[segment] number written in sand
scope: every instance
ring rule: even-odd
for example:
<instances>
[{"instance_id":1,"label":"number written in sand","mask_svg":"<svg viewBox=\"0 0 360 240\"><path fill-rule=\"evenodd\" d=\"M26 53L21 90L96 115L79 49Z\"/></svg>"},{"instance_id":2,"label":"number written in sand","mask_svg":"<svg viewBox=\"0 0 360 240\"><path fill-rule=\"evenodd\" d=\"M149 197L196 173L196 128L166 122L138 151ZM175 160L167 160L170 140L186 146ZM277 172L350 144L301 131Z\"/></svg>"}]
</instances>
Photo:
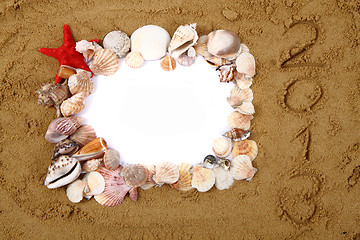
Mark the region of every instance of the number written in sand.
<instances>
[{"instance_id":1,"label":"number written in sand","mask_svg":"<svg viewBox=\"0 0 360 240\"><path fill-rule=\"evenodd\" d=\"M310 159L310 149L311 139L310 124L299 129L295 135L293 140L299 138L304 148L301 153L301 158L306 161L309 161Z\"/></svg>"}]
</instances>

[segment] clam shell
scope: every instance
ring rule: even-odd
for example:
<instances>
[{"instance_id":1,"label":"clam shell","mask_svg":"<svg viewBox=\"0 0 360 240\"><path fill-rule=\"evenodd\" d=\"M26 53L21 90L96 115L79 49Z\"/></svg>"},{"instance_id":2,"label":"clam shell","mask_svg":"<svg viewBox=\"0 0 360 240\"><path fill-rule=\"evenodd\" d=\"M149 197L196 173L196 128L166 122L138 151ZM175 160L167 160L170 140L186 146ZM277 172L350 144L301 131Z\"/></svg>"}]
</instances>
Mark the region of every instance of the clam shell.
<instances>
[{"instance_id":1,"label":"clam shell","mask_svg":"<svg viewBox=\"0 0 360 240\"><path fill-rule=\"evenodd\" d=\"M239 88L238 86L234 86L231 90L230 94L230 98L228 98L228 101L231 106L235 108L235 107L239 106L244 102L251 102L253 99L253 93L251 89L250 88L244 89Z\"/></svg>"},{"instance_id":2,"label":"clam shell","mask_svg":"<svg viewBox=\"0 0 360 240\"><path fill-rule=\"evenodd\" d=\"M125 62L129 67L134 68L140 68L143 64L144 62L144 58L142 56L140 52L136 51L134 52L130 52L125 58Z\"/></svg>"},{"instance_id":3,"label":"clam shell","mask_svg":"<svg viewBox=\"0 0 360 240\"><path fill-rule=\"evenodd\" d=\"M219 76L220 82L229 82L233 80L234 78L234 74L236 70L236 65L234 64L230 64L232 65L226 65L220 66L215 70L219 71Z\"/></svg>"},{"instance_id":4,"label":"clam shell","mask_svg":"<svg viewBox=\"0 0 360 240\"><path fill-rule=\"evenodd\" d=\"M101 158L97 158L99 159L93 159L85 161L84 160L81 164L82 171L87 173L92 172L96 170L97 170L101 163L103 159Z\"/></svg>"},{"instance_id":5,"label":"clam shell","mask_svg":"<svg viewBox=\"0 0 360 240\"><path fill-rule=\"evenodd\" d=\"M211 155L207 155L204 159L203 161L203 165L204 167L212 169L215 165L217 162L217 160L215 156Z\"/></svg>"},{"instance_id":6,"label":"clam shell","mask_svg":"<svg viewBox=\"0 0 360 240\"><path fill-rule=\"evenodd\" d=\"M224 134L224 136L231 139L235 141L243 140L247 139L250 135L251 130L243 130L239 128L234 128Z\"/></svg>"},{"instance_id":7,"label":"clam shell","mask_svg":"<svg viewBox=\"0 0 360 240\"><path fill-rule=\"evenodd\" d=\"M161 185L165 183L168 184L172 184L179 180L179 169L177 165L169 162L163 162L155 166L155 175L153 176L153 180L159 185Z\"/></svg>"},{"instance_id":8,"label":"clam shell","mask_svg":"<svg viewBox=\"0 0 360 240\"><path fill-rule=\"evenodd\" d=\"M54 120L50 123L47 131L44 138L50 142L55 143L59 142L75 132L80 126L83 123L84 119L80 117L61 117L63 118L58 118Z\"/></svg>"},{"instance_id":9,"label":"clam shell","mask_svg":"<svg viewBox=\"0 0 360 240\"><path fill-rule=\"evenodd\" d=\"M247 52L244 52L239 55L236 60L237 71L240 73L243 73L252 77L255 75L255 61L254 56Z\"/></svg>"},{"instance_id":10,"label":"clam shell","mask_svg":"<svg viewBox=\"0 0 360 240\"><path fill-rule=\"evenodd\" d=\"M196 53L202 56L206 59L208 58L215 57L215 56L209 53L207 47L207 35L204 35L200 37L199 38L196 45L195 44L194 48L196 52Z\"/></svg>"},{"instance_id":11,"label":"clam shell","mask_svg":"<svg viewBox=\"0 0 360 240\"><path fill-rule=\"evenodd\" d=\"M75 180L80 175L81 169L80 164L77 159L75 159L66 155L61 155L57 160L53 161L52 162L50 166L48 168L47 175L44 183L47 187L51 189L63 186L68 184Z\"/></svg>"},{"instance_id":12,"label":"clam shell","mask_svg":"<svg viewBox=\"0 0 360 240\"><path fill-rule=\"evenodd\" d=\"M246 140L237 141L234 143L234 147L232 153L233 158L237 157L239 155L245 155L249 156L251 160L254 160L256 157L258 153L258 147L255 141L246 139Z\"/></svg>"},{"instance_id":13,"label":"clam shell","mask_svg":"<svg viewBox=\"0 0 360 240\"><path fill-rule=\"evenodd\" d=\"M150 189L152 187L156 185L156 183L153 179L153 175L155 174L155 165L145 165L146 168L148 172L148 177L145 183L146 184L144 184L140 187L144 190Z\"/></svg>"},{"instance_id":14,"label":"clam shell","mask_svg":"<svg viewBox=\"0 0 360 240\"><path fill-rule=\"evenodd\" d=\"M251 86L253 81L251 77L245 74L236 72L234 74L234 80L233 80L237 86L241 89L247 89Z\"/></svg>"},{"instance_id":15,"label":"clam shell","mask_svg":"<svg viewBox=\"0 0 360 240\"><path fill-rule=\"evenodd\" d=\"M95 74L97 75L99 74L107 76L112 75L116 72L119 66L119 61L115 53L108 49L101 49L95 53L93 60L90 66L91 71Z\"/></svg>"},{"instance_id":16,"label":"clam shell","mask_svg":"<svg viewBox=\"0 0 360 240\"><path fill-rule=\"evenodd\" d=\"M215 183L215 174L213 170L211 169L205 168L201 165L198 165L193 167L193 175L191 184L193 188L195 188L200 192L205 192L211 189L212 187Z\"/></svg>"},{"instance_id":17,"label":"clam shell","mask_svg":"<svg viewBox=\"0 0 360 240\"><path fill-rule=\"evenodd\" d=\"M160 64L161 68L166 71L171 71L175 70L176 66L176 62L175 59L170 56L165 56L165 57L161 59Z\"/></svg>"},{"instance_id":18,"label":"clam shell","mask_svg":"<svg viewBox=\"0 0 360 240\"><path fill-rule=\"evenodd\" d=\"M53 160L61 155L70 155L70 156L76 152L79 148L79 145L75 142L69 139L65 139L56 144L53 150L53 154L51 158Z\"/></svg>"},{"instance_id":19,"label":"clam shell","mask_svg":"<svg viewBox=\"0 0 360 240\"><path fill-rule=\"evenodd\" d=\"M241 180L246 179L247 181L251 181L251 180L257 171L257 169L252 166L252 162L250 158L248 156L244 155L240 155L235 158L232 161L230 169L230 173L236 181L237 180Z\"/></svg>"},{"instance_id":20,"label":"clam shell","mask_svg":"<svg viewBox=\"0 0 360 240\"><path fill-rule=\"evenodd\" d=\"M168 32L164 29L158 26L152 25L147 25L140 28L133 32L131 36L131 51L138 51L141 53L145 60L156 60L160 59L165 56L168 46L170 42L170 36Z\"/></svg>"},{"instance_id":21,"label":"clam shell","mask_svg":"<svg viewBox=\"0 0 360 240\"><path fill-rule=\"evenodd\" d=\"M228 116L228 124L230 128L239 128L244 130L248 130L250 128L250 124L252 117L251 115L245 115L240 113L236 111L235 111Z\"/></svg>"},{"instance_id":22,"label":"clam shell","mask_svg":"<svg viewBox=\"0 0 360 240\"><path fill-rule=\"evenodd\" d=\"M179 64L183 66L188 67L195 63L196 59L196 55L195 57L192 57L188 56L187 52L186 52L182 54L175 60L179 63Z\"/></svg>"},{"instance_id":23,"label":"clam shell","mask_svg":"<svg viewBox=\"0 0 360 240\"><path fill-rule=\"evenodd\" d=\"M85 40L80 40L82 41L76 42L76 45L75 50L80 53L83 54L83 58L84 57L86 62L89 62L95 53L95 47L92 43Z\"/></svg>"},{"instance_id":24,"label":"clam shell","mask_svg":"<svg viewBox=\"0 0 360 240\"><path fill-rule=\"evenodd\" d=\"M224 168L220 166L216 166L213 170L215 174L215 186L220 190L229 189L232 184L233 184L234 180L234 179L229 170L225 170Z\"/></svg>"},{"instance_id":25,"label":"clam shell","mask_svg":"<svg viewBox=\"0 0 360 240\"><path fill-rule=\"evenodd\" d=\"M127 35L127 34L121 31L111 31L104 37L103 44L104 48L113 51L117 56L119 58L126 56L130 49L130 39Z\"/></svg>"},{"instance_id":26,"label":"clam shell","mask_svg":"<svg viewBox=\"0 0 360 240\"><path fill-rule=\"evenodd\" d=\"M105 181L103 176L98 172L91 172L84 175L83 180L87 185L84 191L85 192L85 196L89 197L90 196L95 196L100 194L104 191L105 187Z\"/></svg>"},{"instance_id":27,"label":"clam shell","mask_svg":"<svg viewBox=\"0 0 360 240\"><path fill-rule=\"evenodd\" d=\"M236 110L242 114L247 115L252 115L256 112L255 111L253 104L250 102L243 102L241 105L236 108Z\"/></svg>"},{"instance_id":28,"label":"clam shell","mask_svg":"<svg viewBox=\"0 0 360 240\"><path fill-rule=\"evenodd\" d=\"M193 166L190 164L186 163L182 163L179 167L179 177L178 181L173 184L171 184L171 187L174 189L182 191L187 191L191 189L192 189L191 183L192 179L192 175L191 172L190 172Z\"/></svg>"},{"instance_id":29,"label":"clam shell","mask_svg":"<svg viewBox=\"0 0 360 240\"><path fill-rule=\"evenodd\" d=\"M210 54L220 57L229 59L230 60L234 59L239 55L240 51L240 45L241 43L239 37L234 33L230 31L226 30L216 30L208 34L207 39L207 47Z\"/></svg>"},{"instance_id":30,"label":"clam shell","mask_svg":"<svg viewBox=\"0 0 360 240\"><path fill-rule=\"evenodd\" d=\"M87 71L82 70L78 70L77 74L71 75L68 80L68 84L70 92L74 95L78 93L83 92L83 96L86 97L93 93L94 91L94 84L91 79L91 73Z\"/></svg>"},{"instance_id":31,"label":"clam shell","mask_svg":"<svg viewBox=\"0 0 360 240\"><path fill-rule=\"evenodd\" d=\"M230 155L230 154L232 150L232 141L229 139L225 137L221 137L214 140L213 143L212 149L216 156L223 158L225 158Z\"/></svg>"},{"instance_id":32,"label":"clam shell","mask_svg":"<svg viewBox=\"0 0 360 240\"><path fill-rule=\"evenodd\" d=\"M93 140L87 144L82 148L75 154L72 156L80 161L88 160L102 157L107 149L108 149L106 141L102 138L100 137Z\"/></svg>"},{"instance_id":33,"label":"clam shell","mask_svg":"<svg viewBox=\"0 0 360 240\"><path fill-rule=\"evenodd\" d=\"M66 193L67 196L69 200L73 203L78 203L83 199L84 191L85 188L87 184L83 181L79 179L77 180L76 180L67 186Z\"/></svg>"},{"instance_id":34,"label":"clam shell","mask_svg":"<svg viewBox=\"0 0 360 240\"><path fill-rule=\"evenodd\" d=\"M133 164L135 165L127 164L123 169L121 173L121 175L124 179L127 185L131 187L139 187L143 185L147 181L149 173L148 171L143 165L139 164Z\"/></svg>"},{"instance_id":35,"label":"clam shell","mask_svg":"<svg viewBox=\"0 0 360 240\"><path fill-rule=\"evenodd\" d=\"M78 113L85 107L84 102L84 94L85 93L81 92L77 94L66 100L62 103L60 108L61 110L61 112L64 117L68 117L74 115Z\"/></svg>"},{"instance_id":36,"label":"clam shell","mask_svg":"<svg viewBox=\"0 0 360 240\"><path fill-rule=\"evenodd\" d=\"M103 158L104 163L105 167L111 170L114 170L118 168L120 164L120 155L118 151L114 149L109 149L107 150L106 150L104 155Z\"/></svg>"},{"instance_id":37,"label":"clam shell","mask_svg":"<svg viewBox=\"0 0 360 240\"><path fill-rule=\"evenodd\" d=\"M175 58L177 58L182 54L187 51L194 45L198 39L198 36L196 30L196 23L192 24L188 24L183 26L179 26L175 32L170 42L168 49L169 53Z\"/></svg>"},{"instance_id":38,"label":"clam shell","mask_svg":"<svg viewBox=\"0 0 360 240\"><path fill-rule=\"evenodd\" d=\"M86 124L81 126L70 136L70 139L76 142L80 145L80 147L84 146L96 138L96 134L94 128L91 126Z\"/></svg>"}]
</instances>

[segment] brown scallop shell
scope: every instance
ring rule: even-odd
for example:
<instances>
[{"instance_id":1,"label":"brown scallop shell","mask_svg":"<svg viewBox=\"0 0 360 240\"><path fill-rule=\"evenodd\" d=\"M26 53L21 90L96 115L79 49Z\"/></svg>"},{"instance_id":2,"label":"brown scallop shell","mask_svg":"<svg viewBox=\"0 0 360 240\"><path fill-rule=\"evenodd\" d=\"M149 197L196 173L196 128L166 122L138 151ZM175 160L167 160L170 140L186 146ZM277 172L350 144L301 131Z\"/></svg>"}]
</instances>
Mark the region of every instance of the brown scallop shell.
<instances>
[{"instance_id":1,"label":"brown scallop shell","mask_svg":"<svg viewBox=\"0 0 360 240\"><path fill-rule=\"evenodd\" d=\"M245 115L240 113L236 111L235 111L228 116L228 124L230 128L239 128L244 130L248 130L250 128L250 124L252 117L251 115Z\"/></svg>"},{"instance_id":2,"label":"brown scallop shell","mask_svg":"<svg viewBox=\"0 0 360 240\"><path fill-rule=\"evenodd\" d=\"M193 166L190 164L186 163L182 163L179 167L179 177L178 181L173 184L171 184L171 187L174 189L182 191L187 191L192 189L193 188L191 185L192 177L191 170Z\"/></svg>"},{"instance_id":3,"label":"brown scallop shell","mask_svg":"<svg viewBox=\"0 0 360 240\"><path fill-rule=\"evenodd\" d=\"M78 70L77 74L71 75L68 80L68 84L70 92L74 95L78 93L83 92L85 98L94 92L94 84L91 79L91 73L80 69L81 70Z\"/></svg>"},{"instance_id":4,"label":"brown scallop shell","mask_svg":"<svg viewBox=\"0 0 360 240\"><path fill-rule=\"evenodd\" d=\"M102 49L98 51L97 50L93 58L93 60L90 66L90 68L94 74L99 74L107 76L112 75L116 72L119 66L119 60L116 55L115 53L108 49Z\"/></svg>"},{"instance_id":5,"label":"brown scallop shell","mask_svg":"<svg viewBox=\"0 0 360 240\"><path fill-rule=\"evenodd\" d=\"M175 59L168 55L169 56L165 56L162 60L161 58L160 64L161 68L166 71L171 71L175 70L176 66L176 62Z\"/></svg>"},{"instance_id":6,"label":"brown scallop shell","mask_svg":"<svg viewBox=\"0 0 360 240\"><path fill-rule=\"evenodd\" d=\"M118 151L114 149L109 149L107 150L106 150L104 155L103 158L104 163L105 167L111 170L114 170L118 168L120 164L120 155Z\"/></svg>"},{"instance_id":7,"label":"brown scallop shell","mask_svg":"<svg viewBox=\"0 0 360 240\"><path fill-rule=\"evenodd\" d=\"M179 169L177 165L169 162L163 162L155 166L155 175L153 176L153 180L159 185L161 185L165 183L168 184L172 184L179 180Z\"/></svg>"},{"instance_id":8,"label":"brown scallop shell","mask_svg":"<svg viewBox=\"0 0 360 240\"><path fill-rule=\"evenodd\" d=\"M208 168L206 168L201 165L198 165L193 167L193 175L191 184L193 188L195 188L200 192L205 192L211 189L215 183L215 174L213 170Z\"/></svg>"},{"instance_id":9,"label":"brown scallop shell","mask_svg":"<svg viewBox=\"0 0 360 240\"><path fill-rule=\"evenodd\" d=\"M237 157L239 155L245 155L249 156L251 160L254 160L256 157L258 153L258 147L255 141L246 139L247 140L236 141L234 144L233 150L232 153L233 158Z\"/></svg>"},{"instance_id":10,"label":"brown scallop shell","mask_svg":"<svg viewBox=\"0 0 360 240\"><path fill-rule=\"evenodd\" d=\"M136 51L128 53L126 57L125 58L125 62L129 67L134 68L140 68L144 63L144 59L140 52Z\"/></svg>"}]
</instances>

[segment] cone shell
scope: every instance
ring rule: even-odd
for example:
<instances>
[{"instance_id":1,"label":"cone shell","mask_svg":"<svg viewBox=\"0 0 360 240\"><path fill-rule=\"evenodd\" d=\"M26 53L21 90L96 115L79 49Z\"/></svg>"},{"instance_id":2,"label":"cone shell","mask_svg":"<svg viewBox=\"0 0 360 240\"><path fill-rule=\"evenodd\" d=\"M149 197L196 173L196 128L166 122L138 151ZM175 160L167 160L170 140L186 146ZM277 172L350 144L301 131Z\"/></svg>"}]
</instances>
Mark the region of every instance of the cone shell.
<instances>
[{"instance_id":1,"label":"cone shell","mask_svg":"<svg viewBox=\"0 0 360 240\"><path fill-rule=\"evenodd\" d=\"M251 181L257 170L257 169L252 166L252 162L250 158L248 156L244 155L240 155L233 159L231 164L230 171L231 174L235 180L241 180L246 179L247 181Z\"/></svg>"},{"instance_id":2,"label":"cone shell","mask_svg":"<svg viewBox=\"0 0 360 240\"><path fill-rule=\"evenodd\" d=\"M47 131L45 137L45 139L49 141L50 142L55 143L59 142L75 132L80 126L83 123L84 119L80 117L61 117L63 118L58 118L54 120L50 123Z\"/></svg>"},{"instance_id":3,"label":"cone shell","mask_svg":"<svg viewBox=\"0 0 360 240\"><path fill-rule=\"evenodd\" d=\"M179 63L179 64L183 66L188 67L195 63L196 59L196 55L195 57L192 57L188 56L187 52L186 52L182 54L175 60Z\"/></svg>"},{"instance_id":4,"label":"cone shell","mask_svg":"<svg viewBox=\"0 0 360 240\"><path fill-rule=\"evenodd\" d=\"M61 65L60 64L59 69L57 73L58 77L62 78L63 79L68 79L71 75L76 74L76 69L67 65Z\"/></svg>"},{"instance_id":5,"label":"cone shell","mask_svg":"<svg viewBox=\"0 0 360 240\"><path fill-rule=\"evenodd\" d=\"M239 55L236 60L237 71L240 73L243 73L252 77L255 75L255 61L254 56L247 52L244 52Z\"/></svg>"},{"instance_id":6,"label":"cone shell","mask_svg":"<svg viewBox=\"0 0 360 240\"><path fill-rule=\"evenodd\" d=\"M243 73L240 73L236 71L234 74L234 80L233 80L237 86L241 89L247 89L251 86L253 81L251 77Z\"/></svg>"},{"instance_id":7,"label":"cone shell","mask_svg":"<svg viewBox=\"0 0 360 240\"><path fill-rule=\"evenodd\" d=\"M64 101L61 105L60 110L61 108L61 113L66 117L74 115L78 113L85 107L84 102L84 94L85 93L81 92L77 94L76 94L70 98Z\"/></svg>"},{"instance_id":8,"label":"cone shell","mask_svg":"<svg viewBox=\"0 0 360 240\"><path fill-rule=\"evenodd\" d=\"M207 39L207 46L209 53L216 56L229 59L230 60L234 59L239 55L240 51L240 45L241 43L239 37L234 33L230 31L226 30L216 30L208 34Z\"/></svg>"},{"instance_id":9,"label":"cone shell","mask_svg":"<svg viewBox=\"0 0 360 240\"><path fill-rule=\"evenodd\" d=\"M232 141L229 139L225 137L221 137L214 140L213 143L212 149L216 156L223 158L225 158L230 155L230 154L232 150Z\"/></svg>"},{"instance_id":10,"label":"cone shell","mask_svg":"<svg viewBox=\"0 0 360 240\"><path fill-rule=\"evenodd\" d=\"M111 170L114 170L118 168L120 164L120 155L118 151L114 149L108 149L107 151L106 149L103 159L105 167Z\"/></svg>"},{"instance_id":11,"label":"cone shell","mask_svg":"<svg viewBox=\"0 0 360 240\"><path fill-rule=\"evenodd\" d=\"M129 67L134 68L136 69L141 67L143 65L144 61L144 59L140 52L136 51L134 52L130 52L125 58L125 62Z\"/></svg>"},{"instance_id":12,"label":"cone shell","mask_svg":"<svg viewBox=\"0 0 360 240\"><path fill-rule=\"evenodd\" d=\"M103 159L101 158L97 158L99 159L93 159L85 161L83 161L81 165L82 167L82 171L87 173L92 172L96 170L97 170L101 163Z\"/></svg>"},{"instance_id":13,"label":"cone shell","mask_svg":"<svg viewBox=\"0 0 360 240\"><path fill-rule=\"evenodd\" d=\"M83 96L86 97L93 93L94 91L94 84L91 79L91 73L80 69L76 74L70 76L68 80L68 84L70 92L74 95L78 93L83 92Z\"/></svg>"},{"instance_id":14,"label":"cone shell","mask_svg":"<svg viewBox=\"0 0 360 240\"><path fill-rule=\"evenodd\" d=\"M171 71L175 70L176 66L176 62L175 59L170 56L165 56L162 60L161 58L160 64L161 68L166 71Z\"/></svg>"},{"instance_id":15,"label":"cone shell","mask_svg":"<svg viewBox=\"0 0 360 240\"><path fill-rule=\"evenodd\" d=\"M83 178L83 181L87 183L87 185L85 191L85 196L95 196L100 194L104 191L105 187L105 181L103 176L98 172L91 172L86 174L85 174Z\"/></svg>"},{"instance_id":16,"label":"cone shell","mask_svg":"<svg viewBox=\"0 0 360 240\"><path fill-rule=\"evenodd\" d=\"M84 146L96 138L96 134L94 128L91 126L86 124L81 126L70 136L70 139L76 142L82 147Z\"/></svg>"},{"instance_id":17,"label":"cone shell","mask_svg":"<svg viewBox=\"0 0 360 240\"><path fill-rule=\"evenodd\" d=\"M100 137L93 140L86 145L82 148L75 154L72 156L80 161L98 158L104 156L105 151L108 149L106 141L102 138Z\"/></svg>"},{"instance_id":18,"label":"cone shell","mask_svg":"<svg viewBox=\"0 0 360 240\"><path fill-rule=\"evenodd\" d=\"M172 184L179 180L179 169L177 165L169 162L163 162L155 166L155 176L154 174L153 179L157 184L161 185L165 183L168 184Z\"/></svg>"},{"instance_id":19,"label":"cone shell","mask_svg":"<svg viewBox=\"0 0 360 240\"><path fill-rule=\"evenodd\" d=\"M201 165L198 165L193 167L193 175L191 184L193 188L195 188L200 192L205 192L211 189L212 187L215 183L215 174L213 170L211 169L205 168Z\"/></svg>"},{"instance_id":20,"label":"cone shell","mask_svg":"<svg viewBox=\"0 0 360 240\"><path fill-rule=\"evenodd\" d=\"M252 116L250 115L245 115L235 111L228 116L228 124L230 128L239 128L244 130L248 130L250 127L250 122L252 118Z\"/></svg>"},{"instance_id":21,"label":"cone shell","mask_svg":"<svg viewBox=\"0 0 360 240\"><path fill-rule=\"evenodd\" d=\"M247 139L250 135L251 130L243 130L239 128L234 128L224 134L224 136L231 139L235 141L238 141Z\"/></svg>"},{"instance_id":22,"label":"cone shell","mask_svg":"<svg viewBox=\"0 0 360 240\"><path fill-rule=\"evenodd\" d=\"M79 148L79 145L75 142L69 139L65 139L56 144L53 151L52 160L60 156L61 155L70 155L70 156L76 152Z\"/></svg>"},{"instance_id":23,"label":"cone shell","mask_svg":"<svg viewBox=\"0 0 360 240\"><path fill-rule=\"evenodd\" d=\"M67 196L69 200L73 203L78 203L83 199L84 191L85 188L87 184L83 181L79 179L78 179L67 186L66 193Z\"/></svg>"},{"instance_id":24,"label":"cone shell","mask_svg":"<svg viewBox=\"0 0 360 240\"><path fill-rule=\"evenodd\" d=\"M80 40L82 41L76 42L76 45L75 50L80 53L83 54L83 58L84 57L86 62L90 61L93 56L95 53L95 47L92 43L85 40Z\"/></svg>"},{"instance_id":25,"label":"cone shell","mask_svg":"<svg viewBox=\"0 0 360 240\"><path fill-rule=\"evenodd\" d=\"M196 23L192 24L188 24L183 26L179 26L175 32L170 42L168 49L169 53L175 57L173 58L177 58L195 44L198 39L198 36L196 30Z\"/></svg>"},{"instance_id":26,"label":"cone shell","mask_svg":"<svg viewBox=\"0 0 360 240\"><path fill-rule=\"evenodd\" d=\"M125 180L126 184L131 187L139 187L143 185L147 181L149 173L148 171L143 165L139 164L133 164L135 165L127 164L123 169L121 173L121 175Z\"/></svg>"},{"instance_id":27,"label":"cone shell","mask_svg":"<svg viewBox=\"0 0 360 240\"><path fill-rule=\"evenodd\" d=\"M215 174L215 186L220 190L229 189L232 184L233 184L234 180L233 176L231 175L229 170L225 170L224 168L220 166L216 166L213 170Z\"/></svg>"},{"instance_id":28,"label":"cone shell","mask_svg":"<svg viewBox=\"0 0 360 240\"><path fill-rule=\"evenodd\" d=\"M174 189L182 191L187 191L193 188L191 185L192 177L191 170L193 166L190 164L186 163L182 163L179 167L179 178L177 182L173 184L171 184L171 187Z\"/></svg>"},{"instance_id":29,"label":"cone shell","mask_svg":"<svg viewBox=\"0 0 360 240\"><path fill-rule=\"evenodd\" d=\"M119 66L119 61L115 53L108 49L101 49L95 53L93 60L90 66L90 68L94 74L99 74L107 76L112 75L116 72Z\"/></svg>"},{"instance_id":30,"label":"cone shell","mask_svg":"<svg viewBox=\"0 0 360 240\"><path fill-rule=\"evenodd\" d=\"M236 110L242 114L247 115L252 115L256 112L255 111L253 104L250 102L243 102L241 105L236 108Z\"/></svg>"},{"instance_id":31,"label":"cone shell","mask_svg":"<svg viewBox=\"0 0 360 240\"><path fill-rule=\"evenodd\" d=\"M234 108L241 105L244 102L251 102L253 99L253 93L251 89L250 88L244 89L239 88L238 86L234 86L231 90L230 94L230 98L228 100L229 104Z\"/></svg>"},{"instance_id":32,"label":"cone shell","mask_svg":"<svg viewBox=\"0 0 360 240\"><path fill-rule=\"evenodd\" d=\"M239 155L245 155L249 156L251 160L254 160L256 157L258 153L258 147L255 141L246 139L246 140L237 141L234 143L234 147L232 153L233 158L237 157Z\"/></svg>"}]
</instances>

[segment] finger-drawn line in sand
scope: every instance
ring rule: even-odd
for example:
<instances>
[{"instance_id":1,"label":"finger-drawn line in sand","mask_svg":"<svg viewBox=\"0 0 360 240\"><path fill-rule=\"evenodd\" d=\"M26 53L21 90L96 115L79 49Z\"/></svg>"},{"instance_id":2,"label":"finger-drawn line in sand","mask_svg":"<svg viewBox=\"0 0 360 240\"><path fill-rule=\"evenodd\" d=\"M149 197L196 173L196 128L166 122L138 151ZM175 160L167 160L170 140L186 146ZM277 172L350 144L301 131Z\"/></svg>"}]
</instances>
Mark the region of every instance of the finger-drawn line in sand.
<instances>
[{"instance_id":1,"label":"finger-drawn line in sand","mask_svg":"<svg viewBox=\"0 0 360 240\"><path fill-rule=\"evenodd\" d=\"M348 181L348 186L350 187L354 187L358 182L360 178L360 166L358 166L354 168L352 174L349 176Z\"/></svg>"},{"instance_id":2,"label":"finger-drawn line in sand","mask_svg":"<svg viewBox=\"0 0 360 240\"><path fill-rule=\"evenodd\" d=\"M302 152L301 153L301 159L309 161L310 159L310 152L311 136L310 127L313 122L311 121L306 125L300 128L294 136L294 137L291 141L292 143L295 139L300 138L301 143L302 143L304 148Z\"/></svg>"}]
</instances>

